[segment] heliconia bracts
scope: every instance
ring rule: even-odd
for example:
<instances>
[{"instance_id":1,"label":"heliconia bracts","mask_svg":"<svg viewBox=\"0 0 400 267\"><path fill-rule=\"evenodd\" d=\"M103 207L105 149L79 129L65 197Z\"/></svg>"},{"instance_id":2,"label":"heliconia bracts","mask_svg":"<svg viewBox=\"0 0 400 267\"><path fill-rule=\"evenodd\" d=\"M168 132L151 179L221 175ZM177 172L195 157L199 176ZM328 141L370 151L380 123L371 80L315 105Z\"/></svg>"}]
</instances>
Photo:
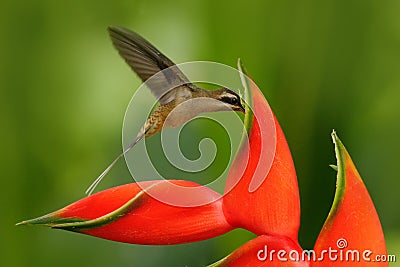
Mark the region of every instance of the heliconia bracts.
<instances>
[{"instance_id":1,"label":"heliconia bracts","mask_svg":"<svg viewBox=\"0 0 400 267\"><path fill-rule=\"evenodd\" d=\"M300 200L296 174L290 151L282 130L277 120L261 92L251 80L247 79L245 85L248 89L245 122L248 138L244 140L232 165L226 183L226 192L222 195L206 187L189 181L177 180L159 180L128 184L106 190L82 199L60 210L38 218L21 222L20 224L44 225L54 228L72 231L120 242L157 245L178 244L208 239L225 233L237 228L243 228L255 233L258 237L244 244L231 254L210 266L341 266L388 266L387 258L383 260L387 253L381 224L370 196L347 151L335 133L332 134L337 160L337 186L332 208L316 242L314 249L305 251L300 246L297 239L300 222ZM183 205L176 205L160 200L172 198Z\"/></svg>"}]
</instances>

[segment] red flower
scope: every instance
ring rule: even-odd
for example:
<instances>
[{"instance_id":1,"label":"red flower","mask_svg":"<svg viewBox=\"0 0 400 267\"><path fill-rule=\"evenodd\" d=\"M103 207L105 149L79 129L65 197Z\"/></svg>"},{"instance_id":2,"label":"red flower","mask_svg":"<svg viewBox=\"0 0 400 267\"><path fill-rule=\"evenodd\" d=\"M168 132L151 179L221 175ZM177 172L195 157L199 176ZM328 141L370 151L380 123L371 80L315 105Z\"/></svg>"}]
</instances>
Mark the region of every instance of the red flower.
<instances>
[{"instance_id":1,"label":"red flower","mask_svg":"<svg viewBox=\"0 0 400 267\"><path fill-rule=\"evenodd\" d=\"M253 103L253 113L247 106L245 122L250 142L243 142L230 171L226 186L226 192L223 196L206 187L187 181L167 180L136 183L124 185L106 190L80 200L60 210L36 219L25 221L19 224L37 224L92 235L98 237L127 243L164 245L198 241L217 236L239 227L255 233L258 237L248 242L227 257L209 266L361 266L388 266L387 262L378 261L378 256L386 256L386 249L382 229L372 201L349 155L335 133L332 134L337 158L337 187L333 206L312 252L305 253L298 243L297 237L300 221L300 202L296 175L290 152L285 138L280 126L259 89L253 82L247 80L246 86L250 85L248 100ZM176 206L159 200L173 197L184 205Z\"/></svg>"}]
</instances>

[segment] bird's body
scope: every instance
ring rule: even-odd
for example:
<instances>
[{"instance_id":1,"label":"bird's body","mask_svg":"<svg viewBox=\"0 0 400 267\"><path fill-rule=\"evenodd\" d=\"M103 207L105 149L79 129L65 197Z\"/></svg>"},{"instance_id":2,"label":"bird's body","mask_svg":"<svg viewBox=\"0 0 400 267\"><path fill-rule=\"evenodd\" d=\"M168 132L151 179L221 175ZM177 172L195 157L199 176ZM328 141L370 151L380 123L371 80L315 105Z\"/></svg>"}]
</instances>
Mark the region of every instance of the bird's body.
<instances>
[{"instance_id":1,"label":"bird's body","mask_svg":"<svg viewBox=\"0 0 400 267\"><path fill-rule=\"evenodd\" d=\"M163 127L168 127L164 123L166 119L172 110L173 110L177 103L175 102L178 102L174 100L166 104L160 105L154 109L154 110L146 121L142 128L140 134L139 132L139 136L142 132L146 138L151 136L157 133L162 130ZM171 125L171 127L175 127L173 126Z\"/></svg>"},{"instance_id":2,"label":"bird's body","mask_svg":"<svg viewBox=\"0 0 400 267\"><path fill-rule=\"evenodd\" d=\"M176 127L181 125L202 113L231 110L244 112L240 97L234 92L227 88L222 88L214 90L206 90L199 87L190 82L188 78L183 74L175 64L141 36L129 30L119 27L109 27L108 29L114 46L132 69L146 84L157 99L160 104L155 108L148 118L135 139L104 171L86 191L90 195L97 185L119 159L123 156L139 141L143 138L152 136L166 127Z\"/></svg>"}]
</instances>

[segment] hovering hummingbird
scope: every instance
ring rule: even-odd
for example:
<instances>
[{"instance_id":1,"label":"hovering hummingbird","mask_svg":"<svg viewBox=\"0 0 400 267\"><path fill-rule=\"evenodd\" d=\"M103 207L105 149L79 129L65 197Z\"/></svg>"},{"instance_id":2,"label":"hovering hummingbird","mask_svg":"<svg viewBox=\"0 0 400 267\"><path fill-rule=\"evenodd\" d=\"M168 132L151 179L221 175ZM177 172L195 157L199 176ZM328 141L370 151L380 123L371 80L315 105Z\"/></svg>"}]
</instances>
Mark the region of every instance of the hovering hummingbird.
<instances>
[{"instance_id":1,"label":"hovering hummingbird","mask_svg":"<svg viewBox=\"0 0 400 267\"><path fill-rule=\"evenodd\" d=\"M193 84L173 62L142 37L138 34L122 27L110 26L108 30L114 46L122 57L132 69L146 84L157 99L159 104L150 115L132 143L119 155L115 159L92 184L85 192L90 195L99 183L121 157L122 157L143 138L149 137L160 131L165 127L176 127L181 125L202 113L207 112L225 111L229 110L245 112L238 94L227 88L221 88L214 90L205 90Z\"/></svg>"}]
</instances>

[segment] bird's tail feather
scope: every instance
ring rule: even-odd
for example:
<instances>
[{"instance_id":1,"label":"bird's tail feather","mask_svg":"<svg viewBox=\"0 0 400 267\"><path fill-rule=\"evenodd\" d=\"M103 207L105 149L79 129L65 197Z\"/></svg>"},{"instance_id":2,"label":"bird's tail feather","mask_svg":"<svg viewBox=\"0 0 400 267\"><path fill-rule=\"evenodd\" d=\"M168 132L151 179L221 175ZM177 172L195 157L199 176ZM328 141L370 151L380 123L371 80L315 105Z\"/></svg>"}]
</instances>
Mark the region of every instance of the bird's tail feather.
<instances>
[{"instance_id":1,"label":"bird's tail feather","mask_svg":"<svg viewBox=\"0 0 400 267\"><path fill-rule=\"evenodd\" d=\"M97 177L95 181L91 184L85 192L87 195L91 195L97 186L107 174L111 169L118 161L121 158L127 153L144 137L145 133L146 132L141 131L135 139L122 153L118 155L110 165L101 173L99 177Z\"/></svg>"}]
</instances>

